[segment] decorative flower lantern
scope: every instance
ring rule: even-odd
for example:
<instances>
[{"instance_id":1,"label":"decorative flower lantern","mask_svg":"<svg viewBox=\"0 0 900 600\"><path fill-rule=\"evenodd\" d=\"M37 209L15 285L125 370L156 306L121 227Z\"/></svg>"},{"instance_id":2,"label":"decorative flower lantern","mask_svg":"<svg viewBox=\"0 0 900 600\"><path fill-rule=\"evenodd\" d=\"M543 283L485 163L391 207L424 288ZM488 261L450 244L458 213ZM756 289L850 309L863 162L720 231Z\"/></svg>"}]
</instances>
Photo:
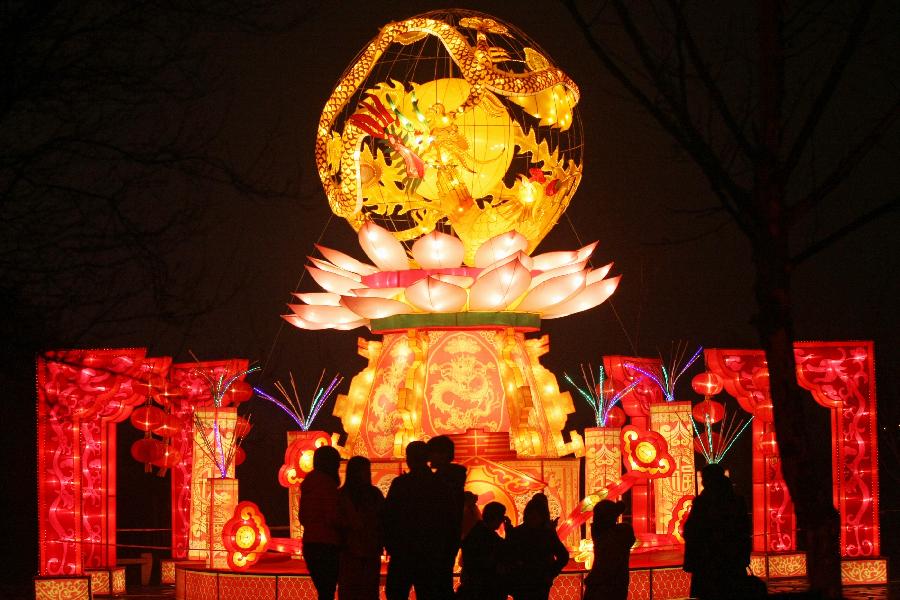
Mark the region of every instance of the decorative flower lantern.
<instances>
[{"instance_id":1,"label":"decorative flower lantern","mask_svg":"<svg viewBox=\"0 0 900 600\"><path fill-rule=\"evenodd\" d=\"M435 11L385 26L339 79L321 114L316 142L317 169L333 213L351 223L369 263L321 245L307 268L322 292L300 293L285 320L306 330L368 328L383 340L358 342L370 365L353 379L348 396L339 396L333 413L342 419L349 452L376 458L401 457L407 441L475 429L507 432L518 455L554 457L581 451L580 436L567 443L560 432L573 408L570 393L560 391L555 377L538 362L547 349L547 339L526 339L524 334L539 330L541 319L560 318L598 306L615 291L620 277L608 277L612 264L594 268L589 262L597 243L568 251L532 253L567 208L582 176L582 148L578 86L523 33L486 15L462 10Z\"/></svg>"}]
</instances>

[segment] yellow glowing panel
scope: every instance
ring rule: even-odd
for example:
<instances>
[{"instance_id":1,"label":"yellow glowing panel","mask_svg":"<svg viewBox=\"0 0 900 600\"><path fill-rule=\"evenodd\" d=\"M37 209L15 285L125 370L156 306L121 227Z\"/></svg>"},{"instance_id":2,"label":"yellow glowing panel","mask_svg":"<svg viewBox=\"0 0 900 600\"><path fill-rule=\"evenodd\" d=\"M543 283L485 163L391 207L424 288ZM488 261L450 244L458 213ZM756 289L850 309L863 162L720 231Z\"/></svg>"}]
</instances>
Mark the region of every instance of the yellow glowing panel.
<instances>
[{"instance_id":1,"label":"yellow glowing panel","mask_svg":"<svg viewBox=\"0 0 900 600\"><path fill-rule=\"evenodd\" d=\"M651 428L661 434L666 441L669 453L675 461L675 468L670 475L653 481L653 489L656 517L656 533L666 533L676 505L683 496L695 494L695 472L691 407L691 402L670 402L663 404L651 404L650 409L650 418Z\"/></svg>"},{"instance_id":2,"label":"yellow glowing panel","mask_svg":"<svg viewBox=\"0 0 900 600\"><path fill-rule=\"evenodd\" d=\"M74 577L61 577L35 578L34 582L35 594L35 600L90 600L91 596L91 578L86 576L84 577L72 576Z\"/></svg>"},{"instance_id":3,"label":"yellow glowing panel","mask_svg":"<svg viewBox=\"0 0 900 600\"><path fill-rule=\"evenodd\" d=\"M207 566L217 569L229 569L227 560L228 552L224 545L222 538L222 532L225 525L232 517L239 500L239 491L238 480L233 478L211 478L209 482L210 494L210 506L208 514L209 556Z\"/></svg>"},{"instance_id":4,"label":"yellow glowing panel","mask_svg":"<svg viewBox=\"0 0 900 600\"><path fill-rule=\"evenodd\" d=\"M210 478L221 477L221 471L216 465L208 450L209 444L213 444L217 462L221 460L222 455L228 456L235 441L234 433L237 417L237 409L233 407L215 409L211 408L195 410L195 414L203 425L203 431L198 431L194 423L192 478L191 483L190 543L187 557L191 560L208 560L209 538L208 532L209 510L212 498L212 491L209 483ZM215 444L213 430L217 422L221 438L221 447ZM228 478L234 478L234 461L227 464L226 473Z\"/></svg>"},{"instance_id":5,"label":"yellow glowing panel","mask_svg":"<svg viewBox=\"0 0 900 600\"><path fill-rule=\"evenodd\" d=\"M879 584L883 585L888 583L887 576L887 559L871 559L849 560L844 559L841 564L842 581L844 585L868 585Z\"/></svg>"}]
</instances>

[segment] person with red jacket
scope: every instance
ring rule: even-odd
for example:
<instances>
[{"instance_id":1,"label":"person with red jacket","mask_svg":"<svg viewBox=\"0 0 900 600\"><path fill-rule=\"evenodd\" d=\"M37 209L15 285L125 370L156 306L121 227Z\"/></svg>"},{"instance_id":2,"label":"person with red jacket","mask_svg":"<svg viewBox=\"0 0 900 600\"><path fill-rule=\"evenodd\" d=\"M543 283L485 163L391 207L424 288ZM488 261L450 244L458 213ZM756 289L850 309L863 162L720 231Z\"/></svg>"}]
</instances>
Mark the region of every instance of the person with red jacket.
<instances>
[{"instance_id":1,"label":"person with red jacket","mask_svg":"<svg viewBox=\"0 0 900 600\"><path fill-rule=\"evenodd\" d=\"M338 511L338 496L340 455L336 449L329 445L317 448L313 456L313 470L302 482L300 488L301 492L299 512L299 520L304 529L302 543L302 547L304 558L319 599L334 600L339 570L340 535Z\"/></svg>"}]
</instances>

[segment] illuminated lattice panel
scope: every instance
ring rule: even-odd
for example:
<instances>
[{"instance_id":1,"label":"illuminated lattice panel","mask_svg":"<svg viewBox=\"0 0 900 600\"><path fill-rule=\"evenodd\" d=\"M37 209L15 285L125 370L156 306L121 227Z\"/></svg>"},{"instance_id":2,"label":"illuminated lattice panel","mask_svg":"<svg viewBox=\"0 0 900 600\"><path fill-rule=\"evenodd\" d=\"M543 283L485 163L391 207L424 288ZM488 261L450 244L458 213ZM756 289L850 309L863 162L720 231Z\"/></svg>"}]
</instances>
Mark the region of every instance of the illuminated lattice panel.
<instances>
[{"instance_id":1,"label":"illuminated lattice panel","mask_svg":"<svg viewBox=\"0 0 900 600\"><path fill-rule=\"evenodd\" d=\"M166 585L175 585L175 561L171 559L163 559L161 562L161 584Z\"/></svg>"},{"instance_id":2,"label":"illuminated lattice panel","mask_svg":"<svg viewBox=\"0 0 900 600\"><path fill-rule=\"evenodd\" d=\"M685 496L693 496L695 492L695 473L691 402L669 402L664 404L655 404L650 406L650 421L652 430L660 433L667 442L669 452L675 461L675 468L671 475L653 481L653 495L655 506L655 524L657 533L666 533L676 505Z\"/></svg>"},{"instance_id":3,"label":"illuminated lattice panel","mask_svg":"<svg viewBox=\"0 0 900 600\"><path fill-rule=\"evenodd\" d=\"M91 596L91 578L88 576L75 576L71 577L34 577L35 600L90 600Z\"/></svg>"},{"instance_id":4,"label":"illuminated lattice panel","mask_svg":"<svg viewBox=\"0 0 900 600\"><path fill-rule=\"evenodd\" d=\"M556 577L553 583L549 596L551 600L581 600L583 593L583 577L581 573L563 573Z\"/></svg>"},{"instance_id":5,"label":"illuminated lattice panel","mask_svg":"<svg viewBox=\"0 0 900 600\"><path fill-rule=\"evenodd\" d=\"M125 594L125 584L126 580L124 567L115 567L108 569L86 569L85 572L90 578L91 584L91 592L93 596L114 595Z\"/></svg>"},{"instance_id":6,"label":"illuminated lattice panel","mask_svg":"<svg viewBox=\"0 0 900 600\"><path fill-rule=\"evenodd\" d=\"M860 585L887 584L887 559L871 559L849 560L844 559L841 564L842 580L844 585Z\"/></svg>"}]
</instances>

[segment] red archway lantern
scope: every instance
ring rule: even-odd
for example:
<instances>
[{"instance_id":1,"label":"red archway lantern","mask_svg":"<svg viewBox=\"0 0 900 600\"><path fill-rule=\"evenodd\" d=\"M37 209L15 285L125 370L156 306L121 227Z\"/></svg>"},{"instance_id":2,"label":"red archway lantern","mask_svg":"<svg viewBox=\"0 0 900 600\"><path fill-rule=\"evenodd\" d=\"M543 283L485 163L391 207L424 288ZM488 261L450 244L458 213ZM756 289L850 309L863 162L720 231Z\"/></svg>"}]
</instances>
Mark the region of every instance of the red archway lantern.
<instances>
[{"instance_id":1,"label":"red archway lantern","mask_svg":"<svg viewBox=\"0 0 900 600\"><path fill-rule=\"evenodd\" d=\"M165 412L158 407L151 405L144 405L134 410L129 418L134 427L142 431L151 431L157 428L161 425L166 422L167 416Z\"/></svg>"},{"instance_id":2,"label":"red archway lantern","mask_svg":"<svg viewBox=\"0 0 900 600\"><path fill-rule=\"evenodd\" d=\"M692 386L695 392L704 396L711 396L719 394L723 388L723 379L718 375L711 372L705 372L697 375L692 379Z\"/></svg>"}]
</instances>

